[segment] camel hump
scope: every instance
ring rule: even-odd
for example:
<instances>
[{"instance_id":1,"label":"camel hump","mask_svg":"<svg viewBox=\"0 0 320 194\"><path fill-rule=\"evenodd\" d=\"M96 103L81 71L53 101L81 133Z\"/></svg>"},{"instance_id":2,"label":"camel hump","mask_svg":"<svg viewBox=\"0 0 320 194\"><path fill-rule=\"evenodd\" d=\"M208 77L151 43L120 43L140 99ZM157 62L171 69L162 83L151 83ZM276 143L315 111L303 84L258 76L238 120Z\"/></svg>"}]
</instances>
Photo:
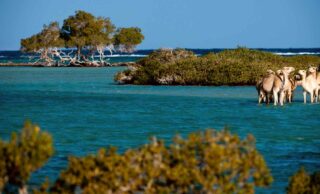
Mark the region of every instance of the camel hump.
<instances>
[{"instance_id":1,"label":"camel hump","mask_svg":"<svg viewBox=\"0 0 320 194\"><path fill-rule=\"evenodd\" d=\"M273 91L272 90L273 84L274 84L275 76L273 75L271 76L269 76L263 79L262 86L263 90L269 92Z\"/></svg>"}]
</instances>

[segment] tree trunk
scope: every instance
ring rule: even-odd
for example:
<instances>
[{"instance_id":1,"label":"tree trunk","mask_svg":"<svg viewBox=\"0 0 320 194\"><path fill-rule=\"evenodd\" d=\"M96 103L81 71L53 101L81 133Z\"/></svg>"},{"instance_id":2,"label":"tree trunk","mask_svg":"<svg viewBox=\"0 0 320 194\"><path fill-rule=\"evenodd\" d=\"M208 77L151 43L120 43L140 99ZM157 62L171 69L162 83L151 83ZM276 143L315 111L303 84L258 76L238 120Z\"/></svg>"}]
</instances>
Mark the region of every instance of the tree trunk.
<instances>
[{"instance_id":1,"label":"tree trunk","mask_svg":"<svg viewBox=\"0 0 320 194\"><path fill-rule=\"evenodd\" d=\"M79 62L81 59L81 46L78 46L77 49L77 58Z\"/></svg>"},{"instance_id":2,"label":"tree trunk","mask_svg":"<svg viewBox=\"0 0 320 194\"><path fill-rule=\"evenodd\" d=\"M51 66L52 64L51 63L53 60L49 57L48 53L48 49L46 47L43 52L43 58L45 61L45 62L49 63L46 65Z\"/></svg>"}]
</instances>

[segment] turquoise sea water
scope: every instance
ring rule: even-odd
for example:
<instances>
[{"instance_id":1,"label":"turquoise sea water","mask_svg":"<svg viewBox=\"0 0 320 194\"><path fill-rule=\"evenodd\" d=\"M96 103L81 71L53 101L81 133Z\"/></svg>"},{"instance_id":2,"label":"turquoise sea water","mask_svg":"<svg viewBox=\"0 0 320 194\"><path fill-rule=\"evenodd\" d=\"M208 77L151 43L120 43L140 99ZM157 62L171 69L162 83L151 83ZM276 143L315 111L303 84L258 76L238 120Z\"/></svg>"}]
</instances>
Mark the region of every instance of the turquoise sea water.
<instances>
[{"instance_id":1,"label":"turquoise sea water","mask_svg":"<svg viewBox=\"0 0 320 194\"><path fill-rule=\"evenodd\" d=\"M118 147L120 151L138 146L147 142L149 137L153 135L168 141L177 133L185 135L193 131L209 128L221 129L225 126L229 127L232 133L236 133L243 137L250 133L256 137L258 149L264 156L275 180L271 187L267 190L259 188L258 193L284 193L289 178L302 164L309 171L320 170L320 104L303 104L301 88L296 91L294 103L280 107L258 105L255 88L251 86L241 87L224 87L146 86L116 85L113 81L114 74L125 68L43 68L21 67L1 67L0 72L0 136L3 140L8 138L13 130L19 130L26 119L30 119L52 134L54 139L55 155L44 167L35 173L31 180L31 185L39 184L47 175L53 180L67 163L67 156L71 154L79 156L95 152L101 147L112 145Z\"/></svg>"}]
</instances>

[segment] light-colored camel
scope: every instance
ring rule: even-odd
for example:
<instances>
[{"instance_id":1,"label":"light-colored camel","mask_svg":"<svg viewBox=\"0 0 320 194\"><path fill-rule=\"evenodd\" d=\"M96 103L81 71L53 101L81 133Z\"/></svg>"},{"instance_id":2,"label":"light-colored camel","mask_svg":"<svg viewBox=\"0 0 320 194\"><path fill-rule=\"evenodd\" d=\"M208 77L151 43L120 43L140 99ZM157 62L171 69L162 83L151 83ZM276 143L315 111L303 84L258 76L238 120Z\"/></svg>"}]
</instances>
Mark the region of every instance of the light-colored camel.
<instances>
[{"instance_id":1,"label":"light-colored camel","mask_svg":"<svg viewBox=\"0 0 320 194\"><path fill-rule=\"evenodd\" d=\"M277 71L277 73L281 79L283 84L282 89L284 91L280 91L284 93L283 99L282 100L281 98L279 103L282 105L284 102L289 101L287 102L292 102L292 95L293 91L296 87L295 84L291 78L289 78L290 73L294 71L295 69L292 67L283 67L282 69Z\"/></svg>"},{"instance_id":2,"label":"light-colored camel","mask_svg":"<svg viewBox=\"0 0 320 194\"><path fill-rule=\"evenodd\" d=\"M277 105L278 103L282 106L284 102L285 95L285 91L286 91L292 88L291 87L289 83L289 74L294 71L294 68L292 67L284 67L279 71L277 71L279 75L275 76L275 77L272 89L274 101L274 105Z\"/></svg>"},{"instance_id":3,"label":"light-colored camel","mask_svg":"<svg viewBox=\"0 0 320 194\"><path fill-rule=\"evenodd\" d=\"M320 101L320 69L318 66L318 72L316 73L316 77L318 88L318 94L317 92L318 98L319 103Z\"/></svg>"},{"instance_id":4,"label":"light-colored camel","mask_svg":"<svg viewBox=\"0 0 320 194\"><path fill-rule=\"evenodd\" d=\"M282 86L284 87L284 92L285 96L284 101L285 102L289 101L287 102L291 103L292 101L293 92L296 88L297 87L296 84L295 80L291 78L289 78L289 83L288 81L286 86ZM276 71L277 75L281 78L282 81L284 78L284 74L283 76L282 70L278 70Z\"/></svg>"},{"instance_id":5,"label":"light-colored camel","mask_svg":"<svg viewBox=\"0 0 320 194\"><path fill-rule=\"evenodd\" d=\"M276 73L280 78L283 82L284 79L284 76L282 70L277 70ZM288 101L287 100L288 92L288 90L283 92L285 93L284 96L285 94L284 102Z\"/></svg>"},{"instance_id":6,"label":"light-colored camel","mask_svg":"<svg viewBox=\"0 0 320 194\"><path fill-rule=\"evenodd\" d=\"M272 95L272 87L274 80L275 72L269 69L268 71L267 69L266 75L261 79L257 82L256 87L258 94L258 102L259 104L263 101L268 104Z\"/></svg>"},{"instance_id":7,"label":"light-colored camel","mask_svg":"<svg viewBox=\"0 0 320 194\"><path fill-rule=\"evenodd\" d=\"M286 93L286 97L285 99L290 103L293 101L294 91L297 87L299 83L297 80L290 78L289 79L289 84L291 89L286 92L285 95Z\"/></svg>"},{"instance_id":8,"label":"light-colored camel","mask_svg":"<svg viewBox=\"0 0 320 194\"><path fill-rule=\"evenodd\" d=\"M267 75L257 82L256 87L259 97L258 101L260 104L263 99L266 103L269 103L272 96L274 101L274 105L278 104L283 105L285 96L285 91L289 89L291 89L291 85L287 82L289 82L289 74L295 69L292 67L285 67L280 70L278 70L276 74L271 70L267 70Z\"/></svg>"},{"instance_id":9,"label":"light-colored camel","mask_svg":"<svg viewBox=\"0 0 320 194\"><path fill-rule=\"evenodd\" d=\"M301 86L303 87L303 91L304 103L306 103L306 100L307 92L310 96L310 102L312 103L316 100L313 98L318 96L317 95L316 93L318 88L317 80L315 76L314 72L316 72L316 70L314 67L310 67L308 71L309 73L307 76L307 72L304 70L299 70L298 73L301 77Z\"/></svg>"},{"instance_id":10,"label":"light-colored camel","mask_svg":"<svg viewBox=\"0 0 320 194\"><path fill-rule=\"evenodd\" d=\"M319 86L317 82L317 68L315 67L309 67L307 72L307 76L309 75L314 77L315 81L317 86L314 94L314 102L317 102L318 101L319 87Z\"/></svg>"}]
</instances>

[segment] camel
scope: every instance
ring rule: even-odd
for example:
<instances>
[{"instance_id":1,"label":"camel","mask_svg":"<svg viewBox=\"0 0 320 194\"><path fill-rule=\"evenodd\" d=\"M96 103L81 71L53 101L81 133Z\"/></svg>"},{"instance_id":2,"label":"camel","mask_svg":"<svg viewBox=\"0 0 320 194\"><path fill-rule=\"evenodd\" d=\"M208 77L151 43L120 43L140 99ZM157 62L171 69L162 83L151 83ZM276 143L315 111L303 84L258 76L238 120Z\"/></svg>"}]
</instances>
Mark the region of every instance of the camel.
<instances>
[{"instance_id":1,"label":"camel","mask_svg":"<svg viewBox=\"0 0 320 194\"><path fill-rule=\"evenodd\" d=\"M316 92L318 91L318 87L317 80L315 74L316 70L314 67L310 67L308 71L309 72L308 76L306 70L299 70L298 73L301 77L301 84L303 88L303 91L304 103L306 103L306 98L308 92L310 96L310 102L313 103L315 99L313 98L316 97L316 99L318 95Z\"/></svg>"},{"instance_id":2,"label":"camel","mask_svg":"<svg viewBox=\"0 0 320 194\"><path fill-rule=\"evenodd\" d=\"M289 77L289 82L287 82L287 85L286 90L284 90L285 95L284 102L288 102L287 101L291 103L292 99L292 90L296 89L294 87L294 80L290 78ZM283 76L282 70L278 70L276 71L277 75L281 78L282 81L284 78L284 74Z\"/></svg>"},{"instance_id":3,"label":"camel","mask_svg":"<svg viewBox=\"0 0 320 194\"><path fill-rule=\"evenodd\" d=\"M260 105L261 101L263 101L268 104L269 104L272 93L272 85L274 80L275 72L269 69L268 71L267 69L267 74L261 79L257 82L256 87L258 94L258 102Z\"/></svg>"},{"instance_id":4,"label":"camel","mask_svg":"<svg viewBox=\"0 0 320 194\"><path fill-rule=\"evenodd\" d=\"M258 101L260 104L263 99L266 103L269 103L272 96L273 96L274 101L274 105L278 104L283 105L285 95L285 91L286 92L290 90L291 92L291 84L287 83L289 82L289 74L295 69L292 67L285 67L280 70L278 70L276 74L271 70L267 70L267 75L257 82L256 87L259 97Z\"/></svg>"},{"instance_id":5,"label":"camel","mask_svg":"<svg viewBox=\"0 0 320 194\"><path fill-rule=\"evenodd\" d=\"M282 106L284 102L285 94L286 91L291 90L291 87L289 83L289 74L295 70L293 67L284 67L279 71L277 71L279 75L275 76L275 77L272 89L274 101L274 105L277 105L278 103Z\"/></svg>"},{"instance_id":6,"label":"camel","mask_svg":"<svg viewBox=\"0 0 320 194\"><path fill-rule=\"evenodd\" d=\"M296 89L299 84L300 83L296 80L291 78L289 78L289 83L287 84L289 84L291 89L289 90L285 93L286 97L285 99L290 103L292 102L293 98L293 93L295 89Z\"/></svg>"},{"instance_id":7,"label":"camel","mask_svg":"<svg viewBox=\"0 0 320 194\"><path fill-rule=\"evenodd\" d=\"M318 94L317 92L318 97L318 101L320 101L320 64L319 66L316 73L316 77L318 88Z\"/></svg>"},{"instance_id":8,"label":"camel","mask_svg":"<svg viewBox=\"0 0 320 194\"><path fill-rule=\"evenodd\" d=\"M284 78L284 74L283 76L282 70L277 70L276 73L280 78L282 81ZM284 101L285 103L288 99L287 96L288 98L288 93L290 92L287 91L283 91L285 92L285 96ZM290 83L289 81L288 83Z\"/></svg>"},{"instance_id":9,"label":"camel","mask_svg":"<svg viewBox=\"0 0 320 194\"><path fill-rule=\"evenodd\" d=\"M319 91L319 85L317 79L317 68L315 67L309 67L307 73L307 77L308 75L313 76L314 80L315 78L316 86L317 86L314 94L314 102L317 102L318 101Z\"/></svg>"},{"instance_id":10,"label":"camel","mask_svg":"<svg viewBox=\"0 0 320 194\"><path fill-rule=\"evenodd\" d=\"M294 71L295 69L292 67L285 67L281 70L278 70L277 73L280 77L283 82L283 87L282 89L284 93L283 101L282 103L287 101L291 103L292 101L292 94L296 87L293 79L289 78L290 73ZM284 76L284 70L286 73L287 77Z\"/></svg>"}]
</instances>

